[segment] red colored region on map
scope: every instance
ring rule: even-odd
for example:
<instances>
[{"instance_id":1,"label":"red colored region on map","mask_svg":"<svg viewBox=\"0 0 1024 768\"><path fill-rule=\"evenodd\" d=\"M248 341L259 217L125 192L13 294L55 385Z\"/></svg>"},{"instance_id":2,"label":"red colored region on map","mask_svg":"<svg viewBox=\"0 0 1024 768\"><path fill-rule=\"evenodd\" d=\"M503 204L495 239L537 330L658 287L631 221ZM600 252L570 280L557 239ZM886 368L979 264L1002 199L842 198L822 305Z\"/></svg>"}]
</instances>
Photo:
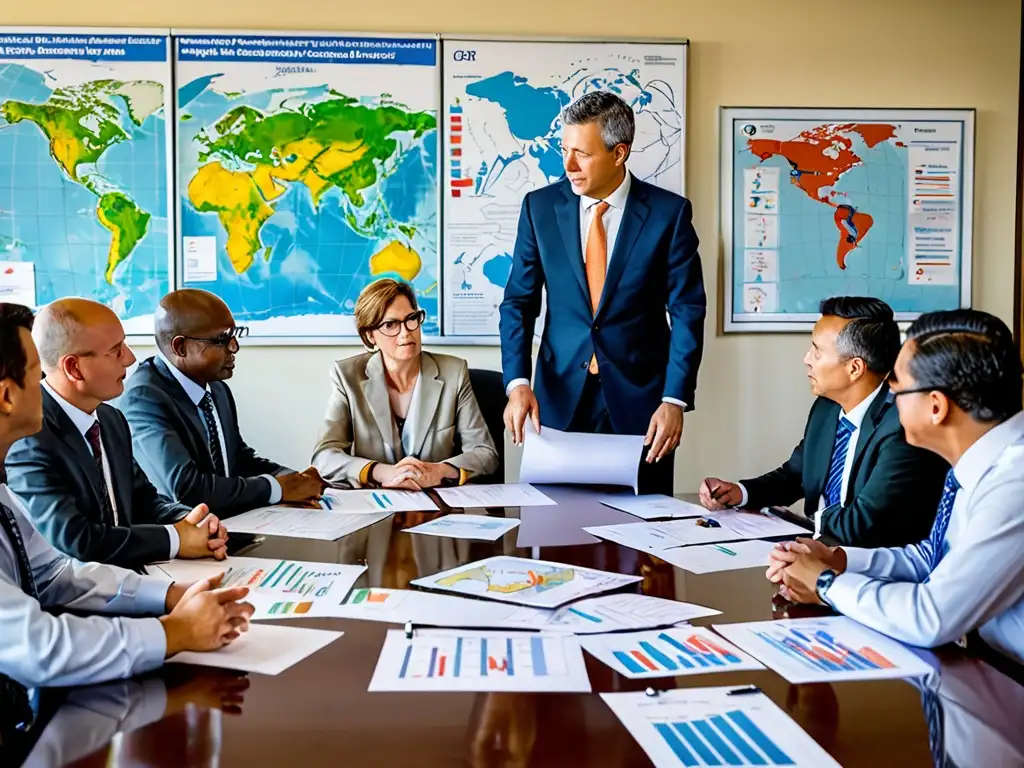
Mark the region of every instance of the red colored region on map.
<instances>
[{"instance_id":1,"label":"red colored region on map","mask_svg":"<svg viewBox=\"0 0 1024 768\"><path fill-rule=\"evenodd\" d=\"M831 199L837 194L831 189L843 174L864 162L853 150L853 140L846 134L857 133L869 149L895 137L895 126L887 124L845 123L821 125L803 132L793 139L780 141L775 139L748 139L748 148L763 161L777 155L785 159L791 166L790 181L813 200L837 208L833 219L840 233L836 256L838 266L845 271L847 255L857 247L873 224L873 218L845 204L840 204Z\"/></svg>"}]
</instances>

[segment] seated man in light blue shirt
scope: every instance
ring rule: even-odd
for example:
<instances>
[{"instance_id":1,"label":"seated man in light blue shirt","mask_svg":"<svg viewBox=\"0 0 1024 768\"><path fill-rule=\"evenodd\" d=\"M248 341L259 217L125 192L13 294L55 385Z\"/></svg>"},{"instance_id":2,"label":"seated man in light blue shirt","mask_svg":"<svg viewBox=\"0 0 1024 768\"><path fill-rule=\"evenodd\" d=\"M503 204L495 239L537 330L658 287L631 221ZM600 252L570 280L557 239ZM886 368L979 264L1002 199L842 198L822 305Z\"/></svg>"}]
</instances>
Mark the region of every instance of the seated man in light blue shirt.
<instances>
[{"instance_id":1,"label":"seated man in light blue shirt","mask_svg":"<svg viewBox=\"0 0 1024 768\"><path fill-rule=\"evenodd\" d=\"M1005 323L988 314L970 309L924 314L911 327L895 365L891 387L909 443L931 450L951 464L930 537L908 547L883 549L831 548L807 538L779 546L773 551L767 575L790 601L809 603L824 602L845 615L908 644L930 648L967 637L998 663L1009 661L1011 667L1024 663L1024 415L1022 411L1022 366L1018 349Z\"/></svg>"},{"instance_id":2,"label":"seated man in light blue shirt","mask_svg":"<svg viewBox=\"0 0 1024 768\"><path fill-rule=\"evenodd\" d=\"M238 602L248 593L246 588L216 589L220 578L184 585L144 576L113 566L79 562L59 554L28 521L23 504L7 487L6 477L0 477L0 699L0 714L12 711L11 699L26 688L82 685L128 677L157 668L169 657L184 650L214 650L234 640L248 625L253 606ZM13 442L40 430L43 419L40 359L31 335L33 316L26 307L0 303L0 460L5 459ZM53 608L108 615L83 617L68 612L55 616L45 610ZM24 719L32 720L30 709Z\"/></svg>"}]
</instances>

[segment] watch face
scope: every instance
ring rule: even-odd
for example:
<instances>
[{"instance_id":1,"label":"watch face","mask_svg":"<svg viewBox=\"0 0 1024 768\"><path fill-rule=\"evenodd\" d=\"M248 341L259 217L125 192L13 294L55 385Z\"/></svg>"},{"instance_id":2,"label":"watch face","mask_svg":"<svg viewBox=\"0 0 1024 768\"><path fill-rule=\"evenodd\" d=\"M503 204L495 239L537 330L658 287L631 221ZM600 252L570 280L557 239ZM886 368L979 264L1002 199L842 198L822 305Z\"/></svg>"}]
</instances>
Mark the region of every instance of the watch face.
<instances>
[{"instance_id":1,"label":"watch face","mask_svg":"<svg viewBox=\"0 0 1024 768\"><path fill-rule=\"evenodd\" d=\"M818 578L816 584L816 589L819 595L823 595L832 584L837 574L832 570L825 570Z\"/></svg>"}]
</instances>

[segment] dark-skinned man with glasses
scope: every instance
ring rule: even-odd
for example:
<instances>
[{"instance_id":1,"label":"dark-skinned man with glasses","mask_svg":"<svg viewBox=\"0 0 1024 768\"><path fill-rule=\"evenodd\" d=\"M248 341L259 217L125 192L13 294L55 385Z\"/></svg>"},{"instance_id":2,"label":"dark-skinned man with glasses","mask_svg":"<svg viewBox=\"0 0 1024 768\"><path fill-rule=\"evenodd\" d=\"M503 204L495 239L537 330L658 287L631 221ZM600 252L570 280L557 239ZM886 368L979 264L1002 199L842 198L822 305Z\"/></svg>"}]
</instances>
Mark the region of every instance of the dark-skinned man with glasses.
<instances>
[{"instance_id":1,"label":"dark-skinned man with glasses","mask_svg":"<svg viewBox=\"0 0 1024 768\"><path fill-rule=\"evenodd\" d=\"M129 426L121 412L107 403L122 394L127 368L136 362L118 317L106 306L86 299L69 298L56 301L38 311L32 332L46 379L42 382L43 420L41 431L15 442L6 460L9 487L24 501L33 525L57 550L80 561L105 563L140 571L149 563L175 558L225 557L227 535L219 521L201 501L186 507L158 493L135 460Z\"/></svg>"},{"instance_id":2,"label":"dark-skinned man with glasses","mask_svg":"<svg viewBox=\"0 0 1024 768\"><path fill-rule=\"evenodd\" d=\"M130 422L139 463L163 494L185 504L204 502L220 517L229 517L263 506L278 504L314 505L326 486L315 469L297 472L258 455L242 438L234 397L225 381L233 376L239 340L247 334L245 326L237 326L229 309L219 297L205 291L184 288L169 294L160 301L155 318L155 335L159 354L142 362L128 382L124 395L117 404Z\"/></svg>"}]
</instances>

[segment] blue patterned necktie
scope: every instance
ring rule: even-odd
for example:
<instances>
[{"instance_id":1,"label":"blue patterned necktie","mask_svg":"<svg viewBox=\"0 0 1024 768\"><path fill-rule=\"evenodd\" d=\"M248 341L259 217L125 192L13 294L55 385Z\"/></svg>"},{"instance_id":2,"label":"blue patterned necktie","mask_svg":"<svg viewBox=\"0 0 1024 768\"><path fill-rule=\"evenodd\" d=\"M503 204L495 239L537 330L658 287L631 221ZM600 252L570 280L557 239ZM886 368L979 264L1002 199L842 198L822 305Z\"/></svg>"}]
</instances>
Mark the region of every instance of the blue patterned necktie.
<instances>
[{"instance_id":1,"label":"blue patterned necktie","mask_svg":"<svg viewBox=\"0 0 1024 768\"><path fill-rule=\"evenodd\" d=\"M824 493L826 506L831 506L841 502L842 479L850 438L857 428L847 418L840 417L832 452L831 460Z\"/></svg>"},{"instance_id":2,"label":"blue patterned necktie","mask_svg":"<svg viewBox=\"0 0 1024 768\"><path fill-rule=\"evenodd\" d=\"M954 474L953 468L947 473L943 491L939 504L932 530L924 546L926 548L931 570L935 569L944 555L944 541L957 493L961 487Z\"/></svg>"},{"instance_id":3,"label":"blue patterned necktie","mask_svg":"<svg viewBox=\"0 0 1024 768\"><path fill-rule=\"evenodd\" d=\"M213 401L210 393L206 391L199 404L204 416L208 434L208 443L215 472L219 475L227 475L224 463L224 457L217 427Z\"/></svg>"}]
</instances>

